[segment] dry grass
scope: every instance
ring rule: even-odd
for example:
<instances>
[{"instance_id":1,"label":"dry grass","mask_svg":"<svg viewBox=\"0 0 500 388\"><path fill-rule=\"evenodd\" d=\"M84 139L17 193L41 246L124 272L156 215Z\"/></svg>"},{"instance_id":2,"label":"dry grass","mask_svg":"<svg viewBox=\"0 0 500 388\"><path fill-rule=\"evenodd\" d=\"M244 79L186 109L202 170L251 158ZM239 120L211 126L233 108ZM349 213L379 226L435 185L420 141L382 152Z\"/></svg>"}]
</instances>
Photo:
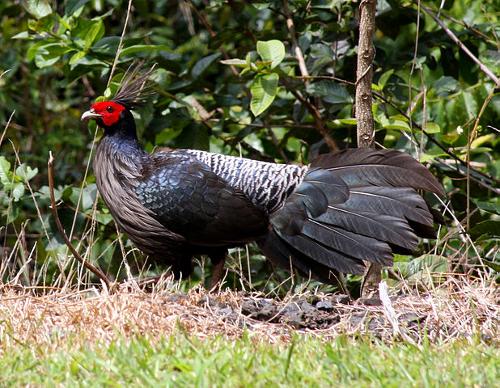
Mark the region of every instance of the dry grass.
<instances>
[{"instance_id":1,"label":"dry grass","mask_svg":"<svg viewBox=\"0 0 500 388\"><path fill-rule=\"evenodd\" d=\"M17 289L3 285L0 296L0 349L4 351L14 345L32 346L42 345L56 348L69 338L87 342L97 341L107 343L119 337L130 338L137 335L145 335L153 339L163 337L181 331L203 338L221 336L238 339L245 331L256 339L271 342L287 341L293 333L309 333L327 339L343 334L353 335L368 334L390 340L398 339L418 344L425 340L436 341L447 341L458 338L468 338L478 335L485 341L498 341L499 297L495 283L471 282L454 278L437 288L423 292L390 290L391 298L386 298L382 288L383 305L377 306L335 300L331 295L313 294L294 295L283 301L265 299L261 295L226 291L210 294L202 289L193 289L186 294L179 293L174 283L167 283L152 292L145 292L132 285L112 294L94 289L73 292L53 290L38 297L31 289Z\"/></svg>"}]
</instances>

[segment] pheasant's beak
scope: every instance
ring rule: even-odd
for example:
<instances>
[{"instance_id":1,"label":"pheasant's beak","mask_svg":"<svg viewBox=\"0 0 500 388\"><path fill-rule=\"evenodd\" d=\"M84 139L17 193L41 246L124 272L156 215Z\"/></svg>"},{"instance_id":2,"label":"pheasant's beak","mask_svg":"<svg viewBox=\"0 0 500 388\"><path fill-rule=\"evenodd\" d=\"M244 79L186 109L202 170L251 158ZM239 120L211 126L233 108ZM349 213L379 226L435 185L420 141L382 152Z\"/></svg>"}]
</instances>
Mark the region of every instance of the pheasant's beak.
<instances>
[{"instance_id":1,"label":"pheasant's beak","mask_svg":"<svg viewBox=\"0 0 500 388\"><path fill-rule=\"evenodd\" d=\"M93 119L100 118L101 116L101 115L97 113L92 109L88 111L87 111L82 114L81 119L83 121L88 121L89 119Z\"/></svg>"}]
</instances>

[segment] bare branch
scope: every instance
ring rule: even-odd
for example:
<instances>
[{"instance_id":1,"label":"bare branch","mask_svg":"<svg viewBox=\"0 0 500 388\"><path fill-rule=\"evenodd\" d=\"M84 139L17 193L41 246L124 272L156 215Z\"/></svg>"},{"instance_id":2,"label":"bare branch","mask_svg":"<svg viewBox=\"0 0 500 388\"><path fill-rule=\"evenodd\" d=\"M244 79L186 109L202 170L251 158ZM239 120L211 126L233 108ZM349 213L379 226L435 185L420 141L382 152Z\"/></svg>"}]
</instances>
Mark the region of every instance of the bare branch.
<instances>
[{"instance_id":1,"label":"bare branch","mask_svg":"<svg viewBox=\"0 0 500 388\"><path fill-rule=\"evenodd\" d=\"M284 82L291 93L303 104L313 117L317 131L322 135L329 148L333 151L338 150L338 147L335 141L330 135L324 123L319 110L317 106L309 101L307 98L302 96L299 92L288 86L285 80ZM288 0L284 0L283 5L284 15L285 13L287 27L289 31L292 42L293 49L298 62L300 71L306 85L310 76L307 69L302 51L297 42L294 23L288 5Z\"/></svg>"},{"instance_id":2,"label":"bare branch","mask_svg":"<svg viewBox=\"0 0 500 388\"><path fill-rule=\"evenodd\" d=\"M357 83L353 82L340 78L333 76L323 75L320 75L316 76L295 76L292 78L296 79L300 79L305 81L310 80L330 80L337 81L344 84L351 86L355 86L356 84Z\"/></svg>"},{"instance_id":3,"label":"bare branch","mask_svg":"<svg viewBox=\"0 0 500 388\"><path fill-rule=\"evenodd\" d=\"M315 129L320 133L328 146L332 151L338 150L338 147L335 141L330 135L326 126L325 126L320 113L317 107L307 100L300 92L296 90L283 78L283 82L287 88L306 108L310 112L313 117L315 125Z\"/></svg>"},{"instance_id":4,"label":"bare branch","mask_svg":"<svg viewBox=\"0 0 500 388\"><path fill-rule=\"evenodd\" d=\"M459 47L463 51L470 57L489 78L495 83L496 87L500 87L500 79L469 50L458 38L437 16L437 15L428 8L422 5L421 4L421 8L430 16L434 19L434 20Z\"/></svg>"},{"instance_id":5,"label":"bare branch","mask_svg":"<svg viewBox=\"0 0 500 388\"><path fill-rule=\"evenodd\" d=\"M303 77L308 77L309 75L305 62L303 54L301 49L297 42L294 23L290 11L289 12L288 0L283 0L283 9L286 16L286 22L288 30L289 30L292 41L292 47L295 53L299 66L299 68Z\"/></svg>"}]
</instances>

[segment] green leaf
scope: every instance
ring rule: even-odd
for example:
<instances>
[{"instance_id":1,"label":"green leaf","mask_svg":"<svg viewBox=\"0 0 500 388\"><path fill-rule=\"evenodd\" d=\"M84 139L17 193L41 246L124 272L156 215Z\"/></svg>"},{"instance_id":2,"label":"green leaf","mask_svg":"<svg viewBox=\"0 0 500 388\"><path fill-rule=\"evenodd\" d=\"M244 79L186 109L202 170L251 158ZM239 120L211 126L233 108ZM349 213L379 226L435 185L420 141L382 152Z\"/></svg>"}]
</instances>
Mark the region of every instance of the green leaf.
<instances>
[{"instance_id":1,"label":"green leaf","mask_svg":"<svg viewBox=\"0 0 500 388\"><path fill-rule=\"evenodd\" d=\"M426 254L414 259L410 261L408 267L408 271L410 276L415 275L422 272L438 272L440 273L447 272L448 268L448 262L446 258L440 255Z\"/></svg>"},{"instance_id":2,"label":"green leaf","mask_svg":"<svg viewBox=\"0 0 500 388\"><path fill-rule=\"evenodd\" d=\"M52 10L50 5L50 1L46 0L28 0L22 2L25 9L30 14L37 19L40 19L52 13Z\"/></svg>"},{"instance_id":3,"label":"green leaf","mask_svg":"<svg viewBox=\"0 0 500 388\"><path fill-rule=\"evenodd\" d=\"M249 51L245 57L246 65L250 67L255 64L252 63L255 62L258 58L258 54L254 51Z\"/></svg>"},{"instance_id":4,"label":"green leaf","mask_svg":"<svg viewBox=\"0 0 500 388\"><path fill-rule=\"evenodd\" d=\"M237 58L232 58L234 59L221 60L220 63L226 65L231 65L241 67L247 67L248 65L246 60L239 59Z\"/></svg>"},{"instance_id":5,"label":"green leaf","mask_svg":"<svg viewBox=\"0 0 500 388\"><path fill-rule=\"evenodd\" d=\"M195 79L199 78L220 56L222 54L218 53L216 53L205 57L199 60L193 67L191 71L191 76Z\"/></svg>"},{"instance_id":6,"label":"green leaf","mask_svg":"<svg viewBox=\"0 0 500 388\"><path fill-rule=\"evenodd\" d=\"M41 40L31 45L28 49L26 53L26 56L27 60L32 61L33 61L38 52L39 48L45 45L50 42L56 42L53 40L48 40L50 41L45 40Z\"/></svg>"},{"instance_id":7,"label":"green leaf","mask_svg":"<svg viewBox=\"0 0 500 388\"><path fill-rule=\"evenodd\" d=\"M94 202L96 198L97 189L95 184L90 184L82 190L78 188L73 188L70 197L71 202L75 205L77 204L81 194L80 206L83 211L87 210L93 207Z\"/></svg>"},{"instance_id":8,"label":"green leaf","mask_svg":"<svg viewBox=\"0 0 500 388\"><path fill-rule=\"evenodd\" d=\"M441 131L440 127L437 123L431 122L427 122L424 129L425 131L426 132L430 134L440 133Z\"/></svg>"},{"instance_id":9,"label":"green leaf","mask_svg":"<svg viewBox=\"0 0 500 388\"><path fill-rule=\"evenodd\" d=\"M0 182L4 185L11 183L9 177L10 173L10 169L11 165L9 161L3 156L0 156Z\"/></svg>"},{"instance_id":10,"label":"green leaf","mask_svg":"<svg viewBox=\"0 0 500 388\"><path fill-rule=\"evenodd\" d=\"M271 69L272 69L279 65L283 60L285 56L285 46L281 41L277 40L271 40L267 41L257 41L257 51L263 61L271 62Z\"/></svg>"},{"instance_id":11,"label":"green leaf","mask_svg":"<svg viewBox=\"0 0 500 388\"><path fill-rule=\"evenodd\" d=\"M171 51L170 47L165 45L134 45L123 49L120 54L124 56L134 54L140 52L148 53L160 51Z\"/></svg>"},{"instance_id":12,"label":"green leaf","mask_svg":"<svg viewBox=\"0 0 500 388\"><path fill-rule=\"evenodd\" d=\"M258 116L266 110L270 106L274 99L276 95L278 86L279 76L275 73L264 75L257 75L253 81L250 90L252 96L250 106L252 112L254 116Z\"/></svg>"},{"instance_id":13,"label":"green leaf","mask_svg":"<svg viewBox=\"0 0 500 388\"><path fill-rule=\"evenodd\" d=\"M384 123L383 128L387 129L391 129L409 131L411 130L408 121L404 116L400 115L396 115L389 118L387 123Z\"/></svg>"},{"instance_id":14,"label":"green leaf","mask_svg":"<svg viewBox=\"0 0 500 388\"><path fill-rule=\"evenodd\" d=\"M26 182L32 179L38 172L38 168L36 168L32 169L29 165L28 167L25 163L23 163L17 167L15 173L18 176L25 182Z\"/></svg>"},{"instance_id":15,"label":"green leaf","mask_svg":"<svg viewBox=\"0 0 500 388\"><path fill-rule=\"evenodd\" d=\"M446 272L448 271L448 262L446 257L440 255L426 254L407 262L398 261L394 263L395 268L398 269L402 276L411 284L419 283L421 282L428 285L432 285L437 281L443 280Z\"/></svg>"},{"instance_id":16,"label":"green leaf","mask_svg":"<svg viewBox=\"0 0 500 388\"><path fill-rule=\"evenodd\" d=\"M477 148L481 146L486 143L490 143L494 144L497 135L496 135L492 133L490 134L477 137L473 142L472 140L471 147L472 149Z\"/></svg>"},{"instance_id":17,"label":"green leaf","mask_svg":"<svg viewBox=\"0 0 500 388\"><path fill-rule=\"evenodd\" d=\"M500 272L500 263L491 261L485 259L481 260L489 267L493 269L496 273Z\"/></svg>"},{"instance_id":18,"label":"green leaf","mask_svg":"<svg viewBox=\"0 0 500 388\"><path fill-rule=\"evenodd\" d=\"M42 68L50 66L56 63L60 58L64 54L72 50L72 49L60 43L50 43L39 47L35 57L35 63L37 67Z\"/></svg>"},{"instance_id":19,"label":"green leaf","mask_svg":"<svg viewBox=\"0 0 500 388\"><path fill-rule=\"evenodd\" d=\"M469 91L463 91L462 94L463 101L466 113L468 118L471 119L475 118L477 110L478 109L476 101L473 96Z\"/></svg>"},{"instance_id":20,"label":"green leaf","mask_svg":"<svg viewBox=\"0 0 500 388\"><path fill-rule=\"evenodd\" d=\"M489 201L484 201L474 200L474 203L482 210L500 215L500 197L495 197L497 198L494 198Z\"/></svg>"},{"instance_id":21,"label":"green leaf","mask_svg":"<svg viewBox=\"0 0 500 388\"><path fill-rule=\"evenodd\" d=\"M18 183L16 184L15 184L12 190L12 195L14 199L16 202L23 197L23 196L25 192L25 188L23 183Z\"/></svg>"},{"instance_id":22,"label":"green leaf","mask_svg":"<svg viewBox=\"0 0 500 388\"><path fill-rule=\"evenodd\" d=\"M384 89L385 86L387 82L391 76L394 72L394 69L389 69L391 70L387 71L381 75L378 82L378 87L379 85L380 89Z\"/></svg>"},{"instance_id":23,"label":"green leaf","mask_svg":"<svg viewBox=\"0 0 500 388\"><path fill-rule=\"evenodd\" d=\"M71 32L73 44L82 50L87 51L91 47L93 43L99 40L104 34L104 25L102 20L89 20L78 17L76 26L72 30Z\"/></svg>"},{"instance_id":24,"label":"green leaf","mask_svg":"<svg viewBox=\"0 0 500 388\"><path fill-rule=\"evenodd\" d=\"M118 37L113 36L109 37L105 37L95 43L92 47L92 52L95 53L107 55L113 55L115 54L119 44L120 38Z\"/></svg>"},{"instance_id":25,"label":"green leaf","mask_svg":"<svg viewBox=\"0 0 500 388\"><path fill-rule=\"evenodd\" d=\"M29 32L27 31L23 31L11 37L11 39L17 39L21 40L25 39L29 39Z\"/></svg>"},{"instance_id":26,"label":"green leaf","mask_svg":"<svg viewBox=\"0 0 500 388\"><path fill-rule=\"evenodd\" d=\"M95 69L98 66L106 67L110 64L100 60L99 60L88 55L87 55L77 61L78 62L74 64L70 67L73 69L76 65L87 66L93 66ZM90 123L91 127L92 126L91 124L93 123Z\"/></svg>"},{"instance_id":27,"label":"green leaf","mask_svg":"<svg viewBox=\"0 0 500 388\"><path fill-rule=\"evenodd\" d=\"M346 125L350 126L354 126L357 124L357 120L354 118L344 118L342 119L337 119L331 120L326 122L328 128L333 129L346 126Z\"/></svg>"},{"instance_id":28,"label":"green leaf","mask_svg":"<svg viewBox=\"0 0 500 388\"><path fill-rule=\"evenodd\" d=\"M350 125L357 125L357 122L356 118L342 118L344 119L339 119L339 121L341 124Z\"/></svg>"},{"instance_id":29,"label":"green leaf","mask_svg":"<svg viewBox=\"0 0 500 388\"><path fill-rule=\"evenodd\" d=\"M86 52L84 51L78 51L70 58L69 63L70 65L74 65L78 63L84 56L85 58ZM73 66L72 67L73 69Z\"/></svg>"},{"instance_id":30,"label":"green leaf","mask_svg":"<svg viewBox=\"0 0 500 388\"><path fill-rule=\"evenodd\" d=\"M253 132L248 135L244 137L243 141L248 144L253 148L259 151L260 152L264 152L263 143L261 138L256 135L257 134Z\"/></svg>"},{"instance_id":31,"label":"green leaf","mask_svg":"<svg viewBox=\"0 0 500 388\"><path fill-rule=\"evenodd\" d=\"M334 82L329 80L323 80L321 81L312 83L307 87L307 91L314 96L320 97L326 102L332 104L349 104L353 102L353 100L351 96L345 87Z\"/></svg>"},{"instance_id":32,"label":"green leaf","mask_svg":"<svg viewBox=\"0 0 500 388\"><path fill-rule=\"evenodd\" d=\"M97 213L95 216L96 220L101 224L106 225L110 223L113 219L114 218L110 215L112 214L101 213Z\"/></svg>"},{"instance_id":33,"label":"green leaf","mask_svg":"<svg viewBox=\"0 0 500 388\"><path fill-rule=\"evenodd\" d=\"M439 155L434 155L426 153L422 153L420 156L420 160L419 158L420 163L425 163L429 161L433 161Z\"/></svg>"},{"instance_id":34,"label":"green leaf","mask_svg":"<svg viewBox=\"0 0 500 388\"><path fill-rule=\"evenodd\" d=\"M65 14L66 16L70 16L80 11L83 6L90 0L68 0L66 4L65 10Z\"/></svg>"},{"instance_id":35,"label":"green leaf","mask_svg":"<svg viewBox=\"0 0 500 388\"><path fill-rule=\"evenodd\" d=\"M474 147L476 148L471 148L470 152L473 154L482 154L493 151L492 150L492 148L488 147ZM464 150L461 152L464 154L468 151Z\"/></svg>"},{"instance_id":36,"label":"green leaf","mask_svg":"<svg viewBox=\"0 0 500 388\"><path fill-rule=\"evenodd\" d=\"M84 41L85 41L85 43L84 47L86 50L90 48L94 42L98 41L104 34L105 33L104 24L101 20L96 20L90 27L87 31Z\"/></svg>"},{"instance_id":37,"label":"green leaf","mask_svg":"<svg viewBox=\"0 0 500 388\"><path fill-rule=\"evenodd\" d=\"M294 137L289 137L291 138L288 138L286 145L287 150L293 152L299 153L301 149L302 145L302 144L299 139L298 139Z\"/></svg>"},{"instance_id":38,"label":"green leaf","mask_svg":"<svg viewBox=\"0 0 500 388\"><path fill-rule=\"evenodd\" d=\"M38 190L38 194L43 198L47 200L50 198L49 186L43 186ZM55 201L58 202L61 200L63 194L63 190L55 188L54 191L54 193Z\"/></svg>"},{"instance_id":39,"label":"green leaf","mask_svg":"<svg viewBox=\"0 0 500 388\"><path fill-rule=\"evenodd\" d=\"M486 220L477 224L470 230L470 234L473 238L477 238L482 235L485 234L489 236L500 236L500 221L494 220Z\"/></svg>"},{"instance_id":40,"label":"green leaf","mask_svg":"<svg viewBox=\"0 0 500 388\"><path fill-rule=\"evenodd\" d=\"M457 80L452 77L448 76L444 76L440 78L439 78L433 85L436 91L437 96L446 96L458 90L459 85Z\"/></svg>"}]
</instances>

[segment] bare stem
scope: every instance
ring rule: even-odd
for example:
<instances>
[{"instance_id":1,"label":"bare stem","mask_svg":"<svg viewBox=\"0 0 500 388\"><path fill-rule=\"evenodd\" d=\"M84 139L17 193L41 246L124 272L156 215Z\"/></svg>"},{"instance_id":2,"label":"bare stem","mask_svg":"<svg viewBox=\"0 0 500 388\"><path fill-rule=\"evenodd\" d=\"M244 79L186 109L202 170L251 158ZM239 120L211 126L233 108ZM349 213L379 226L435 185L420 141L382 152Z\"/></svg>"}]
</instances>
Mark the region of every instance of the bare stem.
<instances>
[{"instance_id":1,"label":"bare stem","mask_svg":"<svg viewBox=\"0 0 500 388\"><path fill-rule=\"evenodd\" d=\"M3 141L4 138L8 129L12 119L15 113L15 110L14 110L9 117L9 118L0 137L0 146L2 145Z\"/></svg>"},{"instance_id":2,"label":"bare stem","mask_svg":"<svg viewBox=\"0 0 500 388\"><path fill-rule=\"evenodd\" d=\"M485 100L475 120L473 128L468 137L466 159L467 167L466 174L467 178L466 185L466 196L467 200L466 213L466 230L469 234L471 213L470 206L470 191L471 187L470 183L471 179L471 162L470 158L471 148L471 144L477 136L477 130L479 125L480 119L484 112L487 106L488 106L494 95L494 88L489 94ZM468 249L465 254L468 255Z\"/></svg>"},{"instance_id":3,"label":"bare stem","mask_svg":"<svg viewBox=\"0 0 500 388\"><path fill-rule=\"evenodd\" d=\"M283 0L283 9L286 16L286 21L287 27L289 31L292 42L292 47L295 53L299 66L300 72L303 77L309 77L309 75L304 58L302 51L300 47L297 42L294 23L292 16L289 9L288 0Z\"/></svg>"},{"instance_id":4,"label":"bare stem","mask_svg":"<svg viewBox=\"0 0 500 388\"><path fill-rule=\"evenodd\" d=\"M109 77L107 85L107 87L109 87L118 61L118 59L122 50L124 37L128 23L129 17L131 12L132 0L129 0L128 4L126 17L124 25L122 32L113 63L111 71Z\"/></svg>"},{"instance_id":5,"label":"bare stem","mask_svg":"<svg viewBox=\"0 0 500 388\"><path fill-rule=\"evenodd\" d=\"M56 224L58 230L63 238L65 243L72 253L76 260L80 262L86 269L90 271L94 274L106 285L107 289L111 291L114 287L113 283L102 270L101 270L88 261L82 258L73 246L71 242L66 234L63 226L58 216L57 203L56 205L54 190L54 180L53 167L54 157L50 151L48 162L48 178L51 207L52 214Z\"/></svg>"}]
</instances>

